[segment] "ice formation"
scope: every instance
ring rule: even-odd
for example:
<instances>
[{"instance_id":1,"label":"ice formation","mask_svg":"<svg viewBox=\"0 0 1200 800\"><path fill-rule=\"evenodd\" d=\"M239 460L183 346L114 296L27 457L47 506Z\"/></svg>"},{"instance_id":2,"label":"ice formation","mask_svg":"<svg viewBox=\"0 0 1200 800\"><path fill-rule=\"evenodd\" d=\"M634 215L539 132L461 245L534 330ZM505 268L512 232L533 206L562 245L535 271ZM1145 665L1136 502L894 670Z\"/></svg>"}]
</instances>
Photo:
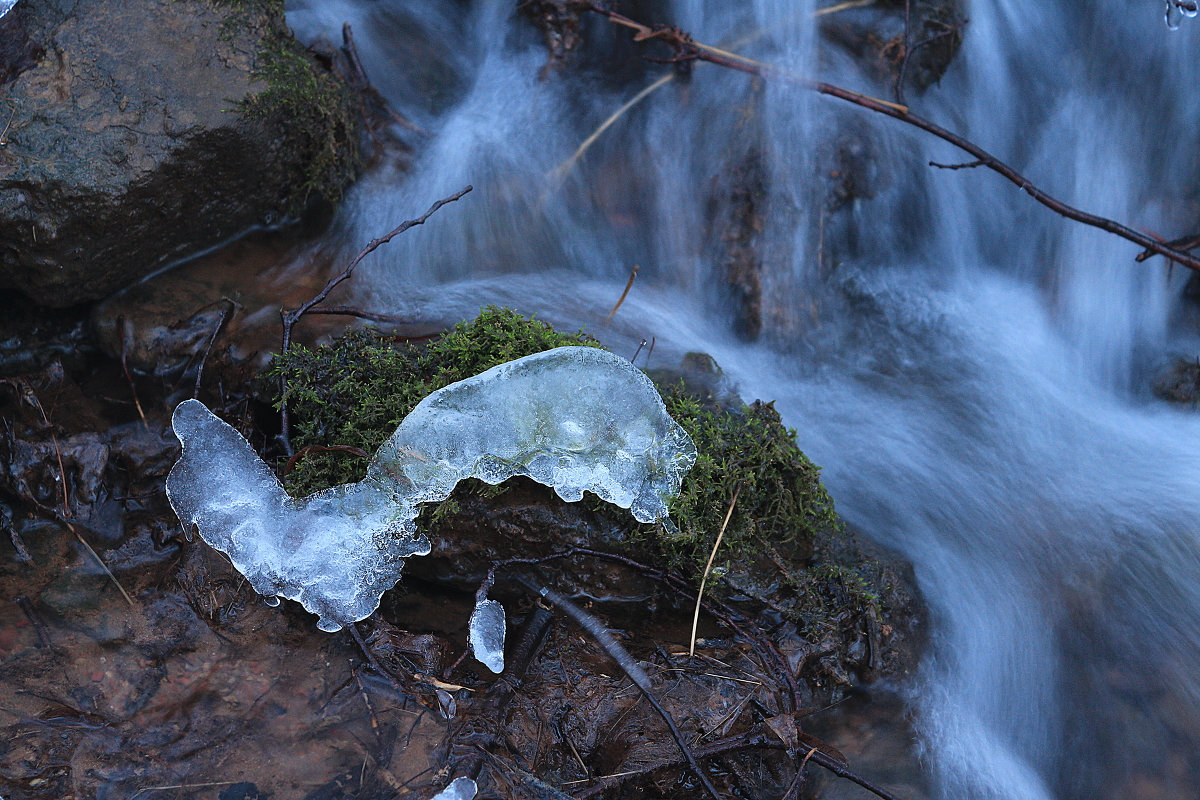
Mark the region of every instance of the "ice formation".
<instances>
[{"instance_id":1,"label":"ice formation","mask_svg":"<svg viewBox=\"0 0 1200 800\"><path fill-rule=\"evenodd\" d=\"M1168 28L1176 31L1184 17L1195 18L1200 12L1200 4L1195 0L1166 0L1165 16Z\"/></svg>"},{"instance_id":2,"label":"ice formation","mask_svg":"<svg viewBox=\"0 0 1200 800\"><path fill-rule=\"evenodd\" d=\"M175 410L172 424L184 451L167 480L167 496L185 528L195 527L208 544L226 553L259 594L296 600L320 617L319 628L331 632L373 613L383 593L397 583L406 557L428 554L431 544L414 526L420 503L443 501L460 480L473 476L493 485L520 474L552 487L565 501L580 501L585 489L631 512L640 521L670 524L666 501L677 492L683 475L695 461L696 449L685 431L670 418L653 383L627 360L598 348L563 347L508 362L434 392L420 402L370 460L365 479L294 500L242 436L195 400L184 401ZM472 644L488 666L503 664L503 608L486 600L472 617Z\"/></svg>"},{"instance_id":3,"label":"ice formation","mask_svg":"<svg viewBox=\"0 0 1200 800\"><path fill-rule=\"evenodd\" d=\"M458 777L443 790L433 797L431 800L473 800L477 792L477 786L471 778L467 777Z\"/></svg>"},{"instance_id":4,"label":"ice formation","mask_svg":"<svg viewBox=\"0 0 1200 800\"><path fill-rule=\"evenodd\" d=\"M478 602L469 620L469 639L474 657L494 673L498 674L504 670L504 646L506 626L506 619L503 607L499 602L487 599Z\"/></svg>"}]
</instances>

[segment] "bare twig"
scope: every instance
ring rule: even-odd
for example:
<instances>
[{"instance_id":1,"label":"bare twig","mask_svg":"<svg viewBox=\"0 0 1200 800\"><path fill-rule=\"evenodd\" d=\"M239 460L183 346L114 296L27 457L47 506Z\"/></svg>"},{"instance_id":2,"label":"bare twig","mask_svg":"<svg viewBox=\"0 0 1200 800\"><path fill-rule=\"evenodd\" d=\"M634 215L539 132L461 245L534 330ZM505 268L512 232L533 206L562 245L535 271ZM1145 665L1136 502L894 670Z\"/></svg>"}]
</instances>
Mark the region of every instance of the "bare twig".
<instances>
[{"instance_id":1,"label":"bare twig","mask_svg":"<svg viewBox=\"0 0 1200 800\"><path fill-rule=\"evenodd\" d=\"M965 20L949 25L942 23L944 29L937 33L933 34L914 44L909 44L907 13L906 8L906 20L904 50L904 54L897 77L896 86L896 92L900 103L904 104L903 93L903 85L910 56L927 46L943 38L954 35L961 30L961 26L965 24Z\"/></svg>"},{"instance_id":2,"label":"bare twig","mask_svg":"<svg viewBox=\"0 0 1200 800\"><path fill-rule=\"evenodd\" d=\"M1200 247L1200 235L1196 234L1193 234L1169 241L1165 244L1175 249L1187 251ZM1137 262L1142 262L1156 254L1148 249L1140 253L1136 258Z\"/></svg>"},{"instance_id":3,"label":"bare twig","mask_svg":"<svg viewBox=\"0 0 1200 800\"><path fill-rule=\"evenodd\" d=\"M740 492L742 484L738 483L727 512L707 562L697 594L691 633L689 649L689 656L694 656L697 629L704 589L717 551L730 520Z\"/></svg>"},{"instance_id":4,"label":"bare twig","mask_svg":"<svg viewBox=\"0 0 1200 800\"><path fill-rule=\"evenodd\" d=\"M909 124L935 136L970 154L984 166L1001 175L1039 203L1064 217L1105 231L1139 245L1151 253L1160 255L1200 273L1200 258L1113 220L1080 210L1057 199L1035 186L1023 175L976 144L932 122L914 114L905 105L875 98L828 83L804 78L749 58L694 41L688 34L675 28L652 28L592 2L587 9L608 18L610 22L636 30L635 41L658 40L674 48L676 60L684 57L701 60L758 76L779 78Z\"/></svg>"},{"instance_id":5,"label":"bare twig","mask_svg":"<svg viewBox=\"0 0 1200 800\"><path fill-rule=\"evenodd\" d=\"M982 160L977 160L973 161L954 164L947 164L933 161L929 161L927 165L942 169L952 170L971 169L986 165Z\"/></svg>"},{"instance_id":6,"label":"bare twig","mask_svg":"<svg viewBox=\"0 0 1200 800\"><path fill-rule=\"evenodd\" d=\"M678 745L690 768L714 800L720 800L720 796L701 767L669 712L661 706L654 694L650 678L636 661L628 652L596 618L546 586L536 588L529 583L525 584L562 610L588 632L638 687L651 705L665 722Z\"/></svg>"},{"instance_id":7,"label":"bare twig","mask_svg":"<svg viewBox=\"0 0 1200 800\"><path fill-rule=\"evenodd\" d=\"M228 305L222 312L209 338L197 368L193 397L198 397L203 373L208 356L215 341L233 311L239 305L234 301L228 298L222 298Z\"/></svg>"},{"instance_id":8,"label":"bare twig","mask_svg":"<svg viewBox=\"0 0 1200 800\"><path fill-rule=\"evenodd\" d=\"M365 257L398 235L416 226L425 224L429 217L445 205L458 200L474 188L468 185L454 194L437 201L420 217L403 222L384 236L371 240L348 264L340 273L329 280L323 288L310 300L295 309L281 309L282 324L283 330L282 334L281 353L286 353L290 347L293 327L305 314L309 313L326 299L332 290L352 276L354 270ZM290 441L286 378L281 377L281 406L282 440L287 453L290 457L294 452Z\"/></svg>"},{"instance_id":9,"label":"bare twig","mask_svg":"<svg viewBox=\"0 0 1200 800\"><path fill-rule=\"evenodd\" d=\"M411 322L411 318L398 315L367 311L359 308L347 306L322 306L308 310L308 314L323 315L336 315L351 316L369 321L386 323L403 324Z\"/></svg>"}]
</instances>

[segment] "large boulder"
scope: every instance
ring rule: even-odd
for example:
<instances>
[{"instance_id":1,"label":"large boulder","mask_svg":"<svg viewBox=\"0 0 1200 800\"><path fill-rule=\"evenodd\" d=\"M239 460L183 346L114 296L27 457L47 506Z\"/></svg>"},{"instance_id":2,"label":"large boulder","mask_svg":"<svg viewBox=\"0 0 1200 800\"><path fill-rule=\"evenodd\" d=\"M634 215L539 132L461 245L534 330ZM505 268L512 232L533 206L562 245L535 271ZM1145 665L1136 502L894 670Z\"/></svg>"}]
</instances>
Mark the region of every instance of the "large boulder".
<instances>
[{"instance_id":1,"label":"large boulder","mask_svg":"<svg viewBox=\"0 0 1200 800\"><path fill-rule=\"evenodd\" d=\"M213 246L253 226L280 220L319 194L335 201L357 167L357 131L352 99L344 87L290 36L280 0L24 0L9 14L11 27L28 40L12 50L22 56L0 72L0 124L5 126L0 149L0 286L19 289L39 304L60 307L93 300L181 258Z\"/></svg>"}]
</instances>

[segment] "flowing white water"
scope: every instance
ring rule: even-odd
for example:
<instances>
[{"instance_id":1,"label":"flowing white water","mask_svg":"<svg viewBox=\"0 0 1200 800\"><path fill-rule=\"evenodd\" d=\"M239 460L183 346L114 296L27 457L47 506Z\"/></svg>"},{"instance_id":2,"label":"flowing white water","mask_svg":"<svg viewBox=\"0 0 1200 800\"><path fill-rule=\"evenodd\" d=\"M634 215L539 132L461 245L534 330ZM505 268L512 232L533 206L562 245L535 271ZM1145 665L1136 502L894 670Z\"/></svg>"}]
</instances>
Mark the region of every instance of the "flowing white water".
<instances>
[{"instance_id":1,"label":"flowing white water","mask_svg":"<svg viewBox=\"0 0 1200 800\"><path fill-rule=\"evenodd\" d=\"M302 37L335 37L343 20L352 22L369 74L396 106L428 132L409 175L378 169L355 188L337 223L347 253L470 181L477 191L373 255L354 279L362 304L432 317L466 317L487 301L508 304L570 327L583 325L629 356L641 338L657 337L654 359L665 365L686 349L711 352L749 397L774 398L851 522L910 558L935 619L930 655L911 691L930 775L947 798L1078 798L1193 797L1200 782L1200 427L1200 415L1159 405L1144 389L1148 372L1169 353L1200 351L1199 339L1172 326L1185 276L1133 260L1137 247L1054 216L998 177L980 170L932 171L925 162L962 160L952 148L889 120L875 119L776 81L755 101L748 76L700 64L690 82L671 81L618 122L560 183L553 172L606 116L658 76L615 58L603 69L538 80L545 56L539 36L503 2L295 0L288 17ZM974 0L963 50L940 87L910 99L916 110L980 143L1064 201L1174 237L1194 227L1200 169L1200 24L1167 31L1161 4L1147 0ZM671 18L703 41L737 45L750 55L879 95L887 93L833 50L819 58L809 2L675 0ZM736 338L708 230L713 183L759 146L767 202L764 232L766 332L757 345ZM873 148L887 187L826 228L814 155L833 141L848 119ZM602 322L635 263L639 279L612 326ZM627 35L595 26L593 49Z\"/></svg>"}]
</instances>

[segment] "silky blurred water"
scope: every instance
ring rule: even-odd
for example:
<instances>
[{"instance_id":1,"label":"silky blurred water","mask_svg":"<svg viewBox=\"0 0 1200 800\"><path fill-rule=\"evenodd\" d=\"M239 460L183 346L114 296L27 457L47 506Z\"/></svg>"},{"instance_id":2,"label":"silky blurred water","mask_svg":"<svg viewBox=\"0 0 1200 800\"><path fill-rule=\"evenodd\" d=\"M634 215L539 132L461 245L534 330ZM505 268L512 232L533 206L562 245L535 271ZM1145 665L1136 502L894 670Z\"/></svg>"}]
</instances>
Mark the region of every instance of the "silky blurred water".
<instances>
[{"instance_id":1,"label":"silky blurred water","mask_svg":"<svg viewBox=\"0 0 1200 800\"><path fill-rule=\"evenodd\" d=\"M671 80L616 123L565 176L556 171L607 116L663 73L619 59L541 78L546 55L539 35L504 2L294 0L288 18L302 38L335 37L349 20L371 79L421 129L411 172L380 166L354 189L331 234L347 253L469 182L476 191L370 257L353 280L360 304L426 318L469 318L484 303L507 304L575 330L582 325L627 356L651 336L661 365L692 349L712 353L747 398L772 398L824 475L844 517L911 560L934 618L930 653L909 693L932 783L945 798L1076 798L1193 797L1200 778L1200 415L1154 401L1147 388L1151 372L1172 354L1197 354L1200 339L1179 322L1185 270L1134 262L1135 245L1058 218L992 173L927 167L964 160L953 148L895 122L847 109L778 80L757 91L746 74L698 64L690 81ZM1200 24L1168 31L1160 4L1146 0L974 0L962 52L938 87L909 97L915 111L981 144L1066 202L1171 238L1191 231L1200 215L1195 187L1200 176ZM885 97L890 92L835 49L820 52L810 2L675 0L669 18L695 35L784 67ZM764 333L755 343L738 338L710 232L714 184L754 154L763 180ZM883 187L835 220L824 218L818 156L849 123L871 144ZM604 322L635 263L639 278L615 320ZM611 47L624 34L596 23L587 48Z\"/></svg>"}]
</instances>

